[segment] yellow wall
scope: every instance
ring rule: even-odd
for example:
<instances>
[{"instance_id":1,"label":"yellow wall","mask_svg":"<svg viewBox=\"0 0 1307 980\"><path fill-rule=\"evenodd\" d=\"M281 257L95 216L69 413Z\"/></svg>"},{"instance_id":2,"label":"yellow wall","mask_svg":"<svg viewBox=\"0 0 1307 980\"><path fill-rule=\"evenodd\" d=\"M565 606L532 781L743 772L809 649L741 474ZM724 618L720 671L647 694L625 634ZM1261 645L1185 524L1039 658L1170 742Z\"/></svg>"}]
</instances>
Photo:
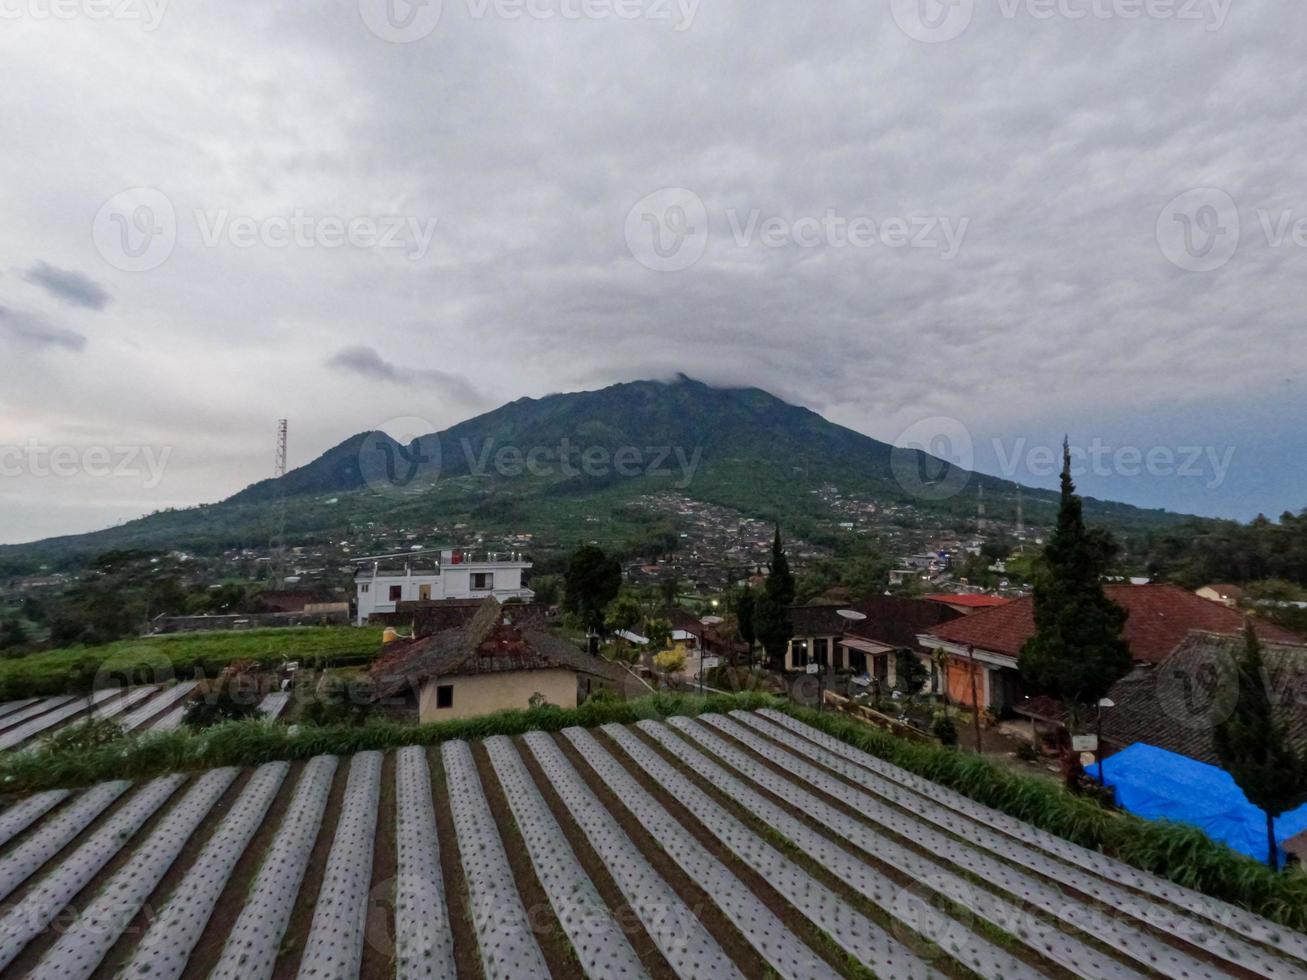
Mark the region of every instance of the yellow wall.
<instances>
[{"instance_id":1,"label":"yellow wall","mask_svg":"<svg viewBox=\"0 0 1307 980\"><path fill-rule=\"evenodd\" d=\"M564 669L521 671L436 678L428 681L423 685L419 702L419 719L422 723L474 717L506 709L523 709L528 707L530 699L537 692L543 695L546 702L566 708L576 708L578 701L577 673ZM436 709L436 688L447 684L454 686L453 706L445 709Z\"/></svg>"}]
</instances>

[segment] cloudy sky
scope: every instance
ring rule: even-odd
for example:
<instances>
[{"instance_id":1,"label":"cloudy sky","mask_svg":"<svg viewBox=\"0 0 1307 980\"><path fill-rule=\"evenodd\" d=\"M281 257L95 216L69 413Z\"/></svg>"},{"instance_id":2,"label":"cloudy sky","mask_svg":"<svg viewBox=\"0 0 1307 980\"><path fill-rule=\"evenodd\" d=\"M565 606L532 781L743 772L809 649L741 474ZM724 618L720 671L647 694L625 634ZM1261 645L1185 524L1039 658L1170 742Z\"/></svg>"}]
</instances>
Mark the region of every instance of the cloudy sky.
<instances>
[{"instance_id":1,"label":"cloudy sky","mask_svg":"<svg viewBox=\"0 0 1307 980\"><path fill-rule=\"evenodd\" d=\"M1042 452L1067 433L1086 453L1085 490L1148 505L1239 517L1307 506L1303 312L1307 281L1306 7L1269 0L826 0L817 4L701 0L330 0L308 4L142 0L0 0L0 135L0 542L92 529L155 509L218 499L271 472L276 419L290 418L292 466L360 431L418 417L437 429L513 398L683 372L712 382L758 385L880 439L930 444L937 430L988 471L1048 484Z\"/></svg>"}]
</instances>

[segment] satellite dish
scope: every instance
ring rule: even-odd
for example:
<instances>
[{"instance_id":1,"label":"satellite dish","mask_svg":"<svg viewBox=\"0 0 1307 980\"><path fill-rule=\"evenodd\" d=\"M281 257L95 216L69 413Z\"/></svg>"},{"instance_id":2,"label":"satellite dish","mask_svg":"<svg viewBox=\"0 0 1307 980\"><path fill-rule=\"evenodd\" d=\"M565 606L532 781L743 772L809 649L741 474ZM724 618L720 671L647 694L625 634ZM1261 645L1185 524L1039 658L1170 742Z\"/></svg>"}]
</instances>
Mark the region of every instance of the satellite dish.
<instances>
[{"instance_id":1,"label":"satellite dish","mask_svg":"<svg viewBox=\"0 0 1307 980\"><path fill-rule=\"evenodd\" d=\"M867 618L865 614L849 609L842 609L837 611L837 614L845 619L853 621L861 621Z\"/></svg>"}]
</instances>

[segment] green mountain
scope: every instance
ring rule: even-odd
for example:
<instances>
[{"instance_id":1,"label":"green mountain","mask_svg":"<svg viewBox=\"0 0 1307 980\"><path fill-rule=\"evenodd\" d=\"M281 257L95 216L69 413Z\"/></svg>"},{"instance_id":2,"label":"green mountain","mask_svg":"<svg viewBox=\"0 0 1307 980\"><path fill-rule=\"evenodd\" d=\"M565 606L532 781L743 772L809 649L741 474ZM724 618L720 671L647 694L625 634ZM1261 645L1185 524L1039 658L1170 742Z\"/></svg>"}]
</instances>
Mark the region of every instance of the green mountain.
<instances>
[{"instance_id":1,"label":"green mountain","mask_svg":"<svg viewBox=\"0 0 1307 980\"><path fill-rule=\"evenodd\" d=\"M420 434L403 444L381 432L358 433L281 479L260 481L221 503L161 512L104 531L0 548L0 569L22 570L39 561L73 562L102 551L121 548L179 548L204 552L234 547L265 548L284 508L287 538L291 543L335 540L369 526L443 528L459 522L481 532L533 532L540 547L570 547L583 537L638 542L642 535L668 534L666 519L650 515L646 495L667 491L802 528L810 537L837 533L832 497L873 503L895 527L964 526L975 517L977 486L984 486L987 516L1001 521L1015 516L1015 483L962 470L923 452L895 449L758 389L718 389L682 376L673 382L636 381L593 391L520 399L436 434ZM1086 512L1098 522L1125 533L1163 527L1184 520L1176 515L1091 499ZM1057 494L1024 488L1025 519L1032 526L1051 522Z\"/></svg>"}]
</instances>

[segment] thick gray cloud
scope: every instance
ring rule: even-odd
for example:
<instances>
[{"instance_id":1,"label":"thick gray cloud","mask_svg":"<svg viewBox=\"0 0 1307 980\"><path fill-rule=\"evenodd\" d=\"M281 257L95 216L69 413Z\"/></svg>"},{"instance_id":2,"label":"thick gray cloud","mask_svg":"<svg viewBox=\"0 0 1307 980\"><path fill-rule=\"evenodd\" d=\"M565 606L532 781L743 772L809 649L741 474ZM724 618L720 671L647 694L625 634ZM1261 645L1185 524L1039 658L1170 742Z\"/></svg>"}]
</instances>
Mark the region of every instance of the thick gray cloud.
<instances>
[{"instance_id":1,"label":"thick gray cloud","mask_svg":"<svg viewBox=\"0 0 1307 980\"><path fill-rule=\"evenodd\" d=\"M83 351L87 342L84 336L73 331L53 325L40 316L0 306L0 341L7 341L16 346L24 348L60 348L73 351Z\"/></svg>"},{"instance_id":2,"label":"thick gray cloud","mask_svg":"<svg viewBox=\"0 0 1307 980\"><path fill-rule=\"evenodd\" d=\"M114 298L96 312L94 357L47 344L20 364L0 357L0 418L16 438L82 445L90 438L175 447L156 506L215 499L267 474L276 418L290 418L293 462L302 462L349 434L413 416L443 427L502 400L683 371L713 382L758 384L886 441L937 415L959 420L977 439L1173 441L1174 419L1196 419L1183 438L1239 447L1233 468L1276 476L1212 488L1106 480L1099 493L1243 516L1305 505L1302 457L1281 452L1305 407L1307 238L1305 5L1265 0L1072 0L957 4L940 10L973 12L964 32L940 44L914 39L913 3L841 0L805 5L722 0L634 4L639 17L571 17L569 11L633 10L629 5L446 0L425 36L404 44L376 18L373 0L306 4L135 4L161 20L9 18L0 41L10 107L0 154L0 267L27 268L35 255L88 276ZM141 510L140 487L72 482L60 485L98 502L88 526L117 498L125 518ZM11 305L48 318L65 298L13 276ZM660 212L662 239L636 205L669 186L687 191ZM1246 421L1283 418L1283 428L1252 442ZM24 535L22 518L0 518L0 541ZM30 512L50 507L48 491L25 499Z\"/></svg>"},{"instance_id":3,"label":"thick gray cloud","mask_svg":"<svg viewBox=\"0 0 1307 980\"><path fill-rule=\"evenodd\" d=\"M354 346L340 350L328 360L328 366L369 379L422 388L428 396L443 395L457 399L470 409L486 404L486 398L462 377L437 370L401 367L386 361L375 349L365 346Z\"/></svg>"},{"instance_id":4,"label":"thick gray cloud","mask_svg":"<svg viewBox=\"0 0 1307 980\"><path fill-rule=\"evenodd\" d=\"M96 310L103 309L111 300L109 293L99 283L87 276L74 270L61 269L41 261L26 271L24 278L28 281L37 284L52 296L70 305Z\"/></svg>"}]
</instances>

